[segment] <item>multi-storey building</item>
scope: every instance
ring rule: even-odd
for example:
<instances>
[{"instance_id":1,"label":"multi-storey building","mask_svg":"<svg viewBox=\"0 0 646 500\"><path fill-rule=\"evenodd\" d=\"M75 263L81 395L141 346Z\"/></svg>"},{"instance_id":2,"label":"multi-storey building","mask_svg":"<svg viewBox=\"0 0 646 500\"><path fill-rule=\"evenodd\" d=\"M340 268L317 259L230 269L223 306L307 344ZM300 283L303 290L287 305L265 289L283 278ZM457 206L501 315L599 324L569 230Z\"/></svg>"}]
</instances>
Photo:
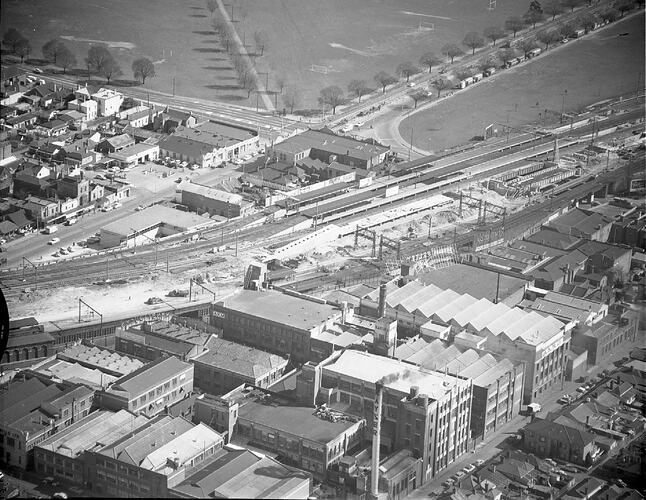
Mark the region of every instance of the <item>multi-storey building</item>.
<instances>
[{"instance_id":1,"label":"multi-storey building","mask_svg":"<svg viewBox=\"0 0 646 500\"><path fill-rule=\"evenodd\" d=\"M179 360L173 357L159 359L140 368L118 379L109 387L105 390L97 392L98 403L101 408L115 411L125 409L135 413L151 416L157 415L168 407L191 395L193 391L193 365Z\"/></svg>"},{"instance_id":2,"label":"multi-storey building","mask_svg":"<svg viewBox=\"0 0 646 500\"><path fill-rule=\"evenodd\" d=\"M85 462L85 452L98 450L103 446L107 446L138 429L150 420L146 417L141 415L137 416L125 410L121 410L115 413L108 411L97 411L92 413L60 432L50 437L35 447L34 460L35 469L40 475L52 477L59 480L84 486L88 481L88 473Z\"/></svg>"},{"instance_id":3,"label":"multi-storey building","mask_svg":"<svg viewBox=\"0 0 646 500\"><path fill-rule=\"evenodd\" d=\"M214 304L212 308L212 324L223 330L224 338L249 345L272 352L292 357L295 362L305 362L311 359L311 334L323 332L325 328L333 325L335 321L341 317L341 310L318 300L311 300L274 291L256 291L244 290Z\"/></svg>"},{"instance_id":4,"label":"multi-storey building","mask_svg":"<svg viewBox=\"0 0 646 500\"><path fill-rule=\"evenodd\" d=\"M422 458L423 482L429 480L467 451L470 438L470 420L472 393L472 383L470 379L424 369L402 361L353 350L346 350L331 357L317 366L306 365L297 384L297 395L305 401L315 400L326 404L333 408L339 405L351 413L373 422L377 385L383 385L383 410L381 418L381 446L390 452L405 448L412 451L414 457Z\"/></svg>"},{"instance_id":5,"label":"multi-storey building","mask_svg":"<svg viewBox=\"0 0 646 500\"><path fill-rule=\"evenodd\" d=\"M224 444L222 437L204 424L194 425L182 418L159 415L110 444L86 451L87 483L93 493L100 496L133 497L153 497L161 498L169 496L169 489L183 481L185 477L206 461L210 460Z\"/></svg>"},{"instance_id":6,"label":"multi-storey building","mask_svg":"<svg viewBox=\"0 0 646 500\"><path fill-rule=\"evenodd\" d=\"M589 466L598 455L599 450L595 442L594 436L586 431L557 423L552 421L535 418L531 423L523 428L523 446L525 450L543 457L550 457L582 465Z\"/></svg>"},{"instance_id":7,"label":"multi-storey building","mask_svg":"<svg viewBox=\"0 0 646 500\"><path fill-rule=\"evenodd\" d=\"M97 111L99 116L108 116L115 115L119 110L124 99L123 95L111 89L102 88L97 92L91 95L92 99L97 102Z\"/></svg>"},{"instance_id":8,"label":"multi-storey building","mask_svg":"<svg viewBox=\"0 0 646 500\"><path fill-rule=\"evenodd\" d=\"M260 389L242 386L220 397L205 395L197 399L195 405L195 420L206 423L222 433L228 433L234 444L254 446L282 454L294 465L311 473L320 479L325 479L330 465L338 462L344 455L360 445L364 436L365 421L359 417L322 409L315 410L310 407L294 405L293 401L287 401Z\"/></svg>"},{"instance_id":9,"label":"multi-storey building","mask_svg":"<svg viewBox=\"0 0 646 500\"><path fill-rule=\"evenodd\" d=\"M11 383L7 391L0 395L0 458L8 465L26 469L33 459L32 449L37 445L60 430L70 425L79 419L88 415L92 407L94 391L82 386L74 387L64 386L60 384L46 384L35 378L24 381Z\"/></svg>"}]
</instances>

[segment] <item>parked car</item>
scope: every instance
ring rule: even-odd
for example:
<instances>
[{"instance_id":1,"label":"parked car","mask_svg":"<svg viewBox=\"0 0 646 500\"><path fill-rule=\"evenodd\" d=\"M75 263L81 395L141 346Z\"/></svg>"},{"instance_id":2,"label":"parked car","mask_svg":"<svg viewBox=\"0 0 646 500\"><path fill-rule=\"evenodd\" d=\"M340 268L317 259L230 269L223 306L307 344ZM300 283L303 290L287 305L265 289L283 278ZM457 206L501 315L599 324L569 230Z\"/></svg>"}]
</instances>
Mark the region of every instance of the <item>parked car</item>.
<instances>
[{"instance_id":1,"label":"parked car","mask_svg":"<svg viewBox=\"0 0 646 500\"><path fill-rule=\"evenodd\" d=\"M163 302L162 299L161 299L157 297L149 297L145 302L145 304L150 305L158 304Z\"/></svg>"},{"instance_id":2,"label":"parked car","mask_svg":"<svg viewBox=\"0 0 646 500\"><path fill-rule=\"evenodd\" d=\"M451 477L454 478L456 480L460 479L461 477L465 476L465 473L462 471L458 471Z\"/></svg>"},{"instance_id":3,"label":"parked car","mask_svg":"<svg viewBox=\"0 0 646 500\"><path fill-rule=\"evenodd\" d=\"M189 293L188 290L186 290L174 289L169 292L167 296L172 297L187 297Z\"/></svg>"},{"instance_id":4,"label":"parked car","mask_svg":"<svg viewBox=\"0 0 646 500\"><path fill-rule=\"evenodd\" d=\"M477 468L472 464L470 464L466 466L462 469L466 474L468 474L474 471Z\"/></svg>"},{"instance_id":5,"label":"parked car","mask_svg":"<svg viewBox=\"0 0 646 500\"><path fill-rule=\"evenodd\" d=\"M485 461L484 459L478 459L477 461L476 459L475 465L479 467L483 465L484 465Z\"/></svg>"},{"instance_id":6,"label":"parked car","mask_svg":"<svg viewBox=\"0 0 646 500\"><path fill-rule=\"evenodd\" d=\"M140 205L138 205L135 210L137 211L141 211L144 210L144 207Z\"/></svg>"},{"instance_id":7,"label":"parked car","mask_svg":"<svg viewBox=\"0 0 646 500\"><path fill-rule=\"evenodd\" d=\"M59 242L61 238L55 237L48 241L49 246L50 245L53 245Z\"/></svg>"},{"instance_id":8,"label":"parked car","mask_svg":"<svg viewBox=\"0 0 646 500\"><path fill-rule=\"evenodd\" d=\"M65 223L66 226L70 226L76 223L77 221L77 219L75 218L69 218Z\"/></svg>"},{"instance_id":9,"label":"parked car","mask_svg":"<svg viewBox=\"0 0 646 500\"><path fill-rule=\"evenodd\" d=\"M33 71L34 73L43 74L43 70L39 68L33 68Z\"/></svg>"}]
</instances>

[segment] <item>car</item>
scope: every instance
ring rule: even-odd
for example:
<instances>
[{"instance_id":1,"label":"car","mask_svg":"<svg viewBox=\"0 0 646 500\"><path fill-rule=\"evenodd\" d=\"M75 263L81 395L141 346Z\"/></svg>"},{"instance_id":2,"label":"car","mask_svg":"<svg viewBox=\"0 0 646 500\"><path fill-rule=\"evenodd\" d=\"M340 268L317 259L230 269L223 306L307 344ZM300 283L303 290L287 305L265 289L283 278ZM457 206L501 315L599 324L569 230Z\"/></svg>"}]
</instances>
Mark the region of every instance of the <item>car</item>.
<instances>
[{"instance_id":1,"label":"car","mask_svg":"<svg viewBox=\"0 0 646 500\"><path fill-rule=\"evenodd\" d=\"M48 241L49 246L50 245L53 245L59 242L61 238L55 237Z\"/></svg>"},{"instance_id":2,"label":"car","mask_svg":"<svg viewBox=\"0 0 646 500\"><path fill-rule=\"evenodd\" d=\"M70 226L76 223L77 221L77 219L75 218L69 218L65 223L66 226Z\"/></svg>"},{"instance_id":3,"label":"car","mask_svg":"<svg viewBox=\"0 0 646 500\"><path fill-rule=\"evenodd\" d=\"M150 305L158 304L163 302L162 299L161 299L157 297L149 297L145 302L145 304Z\"/></svg>"},{"instance_id":4,"label":"car","mask_svg":"<svg viewBox=\"0 0 646 500\"><path fill-rule=\"evenodd\" d=\"M135 209L136 211L140 211L144 210L144 207L140 205L138 205Z\"/></svg>"},{"instance_id":5,"label":"car","mask_svg":"<svg viewBox=\"0 0 646 500\"><path fill-rule=\"evenodd\" d=\"M57 253L52 254L53 257L58 258L60 257L60 253L59 252L55 252Z\"/></svg>"},{"instance_id":6,"label":"car","mask_svg":"<svg viewBox=\"0 0 646 500\"><path fill-rule=\"evenodd\" d=\"M59 499L67 499L68 497L68 495L66 493L62 492L57 492L52 495L52 498Z\"/></svg>"},{"instance_id":7,"label":"car","mask_svg":"<svg viewBox=\"0 0 646 500\"><path fill-rule=\"evenodd\" d=\"M118 203L114 203L113 206L114 209L120 208L122 205L121 203L117 202Z\"/></svg>"},{"instance_id":8,"label":"car","mask_svg":"<svg viewBox=\"0 0 646 500\"><path fill-rule=\"evenodd\" d=\"M3 481L4 479L4 474L1 470L0 472L0 481Z\"/></svg>"},{"instance_id":9,"label":"car","mask_svg":"<svg viewBox=\"0 0 646 500\"><path fill-rule=\"evenodd\" d=\"M474 471L477 468L472 464L470 464L466 466L462 469L466 474L468 474Z\"/></svg>"},{"instance_id":10,"label":"car","mask_svg":"<svg viewBox=\"0 0 646 500\"><path fill-rule=\"evenodd\" d=\"M557 464L554 460L550 458L546 458L545 461L545 462L554 467L558 466L557 465Z\"/></svg>"},{"instance_id":11,"label":"car","mask_svg":"<svg viewBox=\"0 0 646 500\"><path fill-rule=\"evenodd\" d=\"M457 471L452 477L456 479L456 480L461 478L461 477L465 476L465 473L462 471Z\"/></svg>"},{"instance_id":12,"label":"car","mask_svg":"<svg viewBox=\"0 0 646 500\"><path fill-rule=\"evenodd\" d=\"M59 253L62 255L67 255L68 253L68 251L64 248L60 248Z\"/></svg>"},{"instance_id":13,"label":"car","mask_svg":"<svg viewBox=\"0 0 646 500\"><path fill-rule=\"evenodd\" d=\"M101 175L100 173L95 176L95 179L104 180L107 178L102 174Z\"/></svg>"},{"instance_id":14,"label":"car","mask_svg":"<svg viewBox=\"0 0 646 500\"><path fill-rule=\"evenodd\" d=\"M485 461L484 459L478 459L477 461L476 459L475 465L479 467L483 465L484 465Z\"/></svg>"},{"instance_id":15,"label":"car","mask_svg":"<svg viewBox=\"0 0 646 500\"><path fill-rule=\"evenodd\" d=\"M43 74L43 70L39 68L33 68L33 72L39 74Z\"/></svg>"},{"instance_id":16,"label":"car","mask_svg":"<svg viewBox=\"0 0 646 500\"><path fill-rule=\"evenodd\" d=\"M406 85L409 87L414 87L416 86L416 82L410 82Z\"/></svg>"},{"instance_id":17,"label":"car","mask_svg":"<svg viewBox=\"0 0 646 500\"><path fill-rule=\"evenodd\" d=\"M167 296L172 297L186 297L190 294L188 290L186 290L175 289L170 291L167 295Z\"/></svg>"},{"instance_id":18,"label":"car","mask_svg":"<svg viewBox=\"0 0 646 500\"><path fill-rule=\"evenodd\" d=\"M450 478L448 479L442 483L442 486L447 487L445 488L451 487L454 483L455 481L452 479Z\"/></svg>"},{"instance_id":19,"label":"car","mask_svg":"<svg viewBox=\"0 0 646 500\"><path fill-rule=\"evenodd\" d=\"M584 386L580 386L576 388L576 391L582 393L586 392L587 388Z\"/></svg>"},{"instance_id":20,"label":"car","mask_svg":"<svg viewBox=\"0 0 646 500\"><path fill-rule=\"evenodd\" d=\"M560 467L563 471L571 473L577 473L580 471L574 467L570 465L564 465Z\"/></svg>"}]
</instances>

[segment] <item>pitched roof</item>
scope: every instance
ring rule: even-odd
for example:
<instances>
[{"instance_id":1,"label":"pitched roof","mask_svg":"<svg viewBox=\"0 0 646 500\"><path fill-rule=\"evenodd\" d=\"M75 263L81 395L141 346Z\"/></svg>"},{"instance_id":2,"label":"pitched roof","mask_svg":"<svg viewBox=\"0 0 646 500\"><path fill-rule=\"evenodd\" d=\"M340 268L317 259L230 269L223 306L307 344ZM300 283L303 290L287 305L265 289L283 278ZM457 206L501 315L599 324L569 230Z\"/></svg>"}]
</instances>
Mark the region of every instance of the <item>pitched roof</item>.
<instances>
[{"instance_id":1,"label":"pitched roof","mask_svg":"<svg viewBox=\"0 0 646 500\"><path fill-rule=\"evenodd\" d=\"M192 365L181 361L173 356L165 358L161 358L138 369L118 379L107 392L125 391L132 396L136 396L144 392L175 375L177 375L192 367Z\"/></svg>"},{"instance_id":2,"label":"pitched roof","mask_svg":"<svg viewBox=\"0 0 646 500\"><path fill-rule=\"evenodd\" d=\"M536 418L526 426L524 430L533 432L540 435L550 436L551 439L558 439L577 447L583 448L590 443L594 442L594 436L588 432L550 421L544 419Z\"/></svg>"}]
</instances>

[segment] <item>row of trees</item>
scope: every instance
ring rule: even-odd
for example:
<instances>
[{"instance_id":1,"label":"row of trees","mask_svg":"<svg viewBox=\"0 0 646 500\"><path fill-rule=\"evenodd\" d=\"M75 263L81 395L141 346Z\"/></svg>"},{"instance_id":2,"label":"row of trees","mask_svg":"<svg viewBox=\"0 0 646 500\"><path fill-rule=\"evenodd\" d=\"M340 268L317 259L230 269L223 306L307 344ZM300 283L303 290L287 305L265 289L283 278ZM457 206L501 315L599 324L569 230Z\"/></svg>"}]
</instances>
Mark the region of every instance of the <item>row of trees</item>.
<instances>
[{"instance_id":1,"label":"row of trees","mask_svg":"<svg viewBox=\"0 0 646 500\"><path fill-rule=\"evenodd\" d=\"M96 45L89 48L85 62L89 77L92 72L106 78L108 83L114 78L122 75L123 73L118 63L106 47L102 45ZM78 63L74 54L64 42L59 39L51 39L42 46L41 51L44 59L50 63L62 69L64 74ZM2 40L3 44L11 48L12 52L21 57L21 63L31 52L31 46L28 40L24 37L14 28L10 28L4 34ZM132 64L133 75L144 84L146 79L155 76L155 67L150 59L143 57L135 60Z\"/></svg>"}]
</instances>

